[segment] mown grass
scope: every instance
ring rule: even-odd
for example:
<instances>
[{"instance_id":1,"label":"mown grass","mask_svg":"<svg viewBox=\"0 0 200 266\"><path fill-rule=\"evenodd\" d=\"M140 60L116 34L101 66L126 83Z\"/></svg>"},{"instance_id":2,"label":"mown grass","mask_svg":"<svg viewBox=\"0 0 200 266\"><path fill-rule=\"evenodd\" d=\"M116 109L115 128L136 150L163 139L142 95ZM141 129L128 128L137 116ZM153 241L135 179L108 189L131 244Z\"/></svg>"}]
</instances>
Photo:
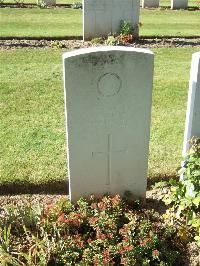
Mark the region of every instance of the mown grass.
<instances>
[{"instance_id":1,"label":"mown grass","mask_svg":"<svg viewBox=\"0 0 200 266\"><path fill-rule=\"evenodd\" d=\"M67 176L65 135L64 122L64 109L61 56L64 51L54 49L38 50L25 49L12 51L10 50L0 52L1 65L0 70L1 75L0 104L1 110L0 137L1 145L0 155L1 159L0 166L0 183L13 182L21 181L27 183L42 183L52 180L66 180ZM151 135L149 169L149 174L151 177L161 175L174 175L178 166L180 165L185 117L188 85L191 56L193 52L199 51L199 48L161 48L152 50L155 52L155 67L153 101Z\"/></svg>"},{"instance_id":2,"label":"mown grass","mask_svg":"<svg viewBox=\"0 0 200 266\"><path fill-rule=\"evenodd\" d=\"M57 37L78 36L82 35L82 11L80 10L55 8L47 9L32 8L34 9L22 9L18 8L12 9L4 9L0 9L0 18L1 16L0 24L1 30L0 37ZM143 25L140 29L140 35L155 36L199 36L200 34L199 27L200 29L200 11L196 11L180 10L176 11L167 9L141 9L140 21Z\"/></svg>"},{"instance_id":3,"label":"mown grass","mask_svg":"<svg viewBox=\"0 0 200 266\"><path fill-rule=\"evenodd\" d=\"M59 4L65 4L79 2L83 2L80 0L81 1L76 0L78 1L72 0L56 0L56 3ZM165 6L170 7L171 3L171 1L169 0L160 0L160 6ZM188 1L188 5L189 7L193 6L197 6L197 2L199 1L196 0L190 0ZM24 3L37 3L37 0L24 0ZM4 3L15 3L15 1L13 0L5 0ZM142 1L143 0L139 1L142 2Z\"/></svg>"},{"instance_id":4,"label":"mown grass","mask_svg":"<svg viewBox=\"0 0 200 266\"><path fill-rule=\"evenodd\" d=\"M142 27L140 29L140 35L153 36L200 36L200 11L195 11L179 10L179 11L163 9L158 9L150 10L146 9L141 11L140 22L142 23Z\"/></svg>"},{"instance_id":5,"label":"mown grass","mask_svg":"<svg viewBox=\"0 0 200 266\"><path fill-rule=\"evenodd\" d=\"M56 0L56 4L72 4L78 2L83 2L81 1L67 0ZM37 0L24 0L23 3L27 4L25 3L37 4ZM4 0L3 3L8 4L8 3L11 4L16 3L15 0Z\"/></svg>"},{"instance_id":6,"label":"mown grass","mask_svg":"<svg viewBox=\"0 0 200 266\"><path fill-rule=\"evenodd\" d=\"M25 36L30 37L35 36L39 37L44 36L48 36L53 37L60 36L64 37L67 36L71 36L82 35L82 30L81 11L73 9L41 9L37 8L31 9L22 9L19 8L15 9L1 9L0 12L1 21L0 19L1 31L1 36Z\"/></svg>"}]
</instances>

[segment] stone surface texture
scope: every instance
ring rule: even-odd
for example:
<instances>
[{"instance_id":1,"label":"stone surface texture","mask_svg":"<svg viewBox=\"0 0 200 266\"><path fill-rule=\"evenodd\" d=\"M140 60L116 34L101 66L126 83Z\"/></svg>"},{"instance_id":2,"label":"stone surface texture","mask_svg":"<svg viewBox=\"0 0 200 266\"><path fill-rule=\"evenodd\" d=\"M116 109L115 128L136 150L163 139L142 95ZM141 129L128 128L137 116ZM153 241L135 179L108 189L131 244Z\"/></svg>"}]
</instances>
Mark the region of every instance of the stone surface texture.
<instances>
[{"instance_id":1,"label":"stone surface texture","mask_svg":"<svg viewBox=\"0 0 200 266\"><path fill-rule=\"evenodd\" d=\"M140 1L138 0L122 0L124 1L118 0L83 0L83 40L90 40L96 37L104 37L111 33L112 34L118 32L120 27L120 20L124 20L130 23L134 28L134 33L137 37L139 29L138 26L139 21Z\"/></svg>"},{"instance_id":2,"label":"stone surface texture","mask_svg":"<svg viewBox=\"0 0 200 266\"><path fill-rule=\"evenodd\" d=\"M67 128L68 158L68 170L70 190L70 197L72 201L76 200L82 196L87 196L93 193L98 196L108 193L123 195L125 191L130 191L136 196L145 197L147 178L147 169L150 125L153 69L154 55L149 50L123 47L106 47L81 49L77 51L70 52L63 54L64 74L64 85Z\"/></svg>"},{"instance_id":3,"label":"stone surface texture","mask_svg":"<svg viewBox=\"0 0 200 266\"><path fill-rule=\"evenodd\" d=\"M158 8L159 6L159 0L142 0L142 8Z\"/></svg>"},{"instance_id":4,"label":"stone surface texture","mask_svg":"<svg viewBox=\"0 0 200 266\"><path fill-rule=\"evenodd\" d=\"M186 154L186 152L189 147L188 140L192 138L193 136L200 137L200 52L198 52L193 54L192 59L190 75L189 91L188 96L188 101L186 118L185 133L184 137L183 154Z\"/></svg>"},{"instance_id":5,"label":"stone surface texture","mask_svg":"<svg viewBox=\"0 0 200 266\"><path fill-rule=\"evenodd\" d=\"M171 0L171 9L186 9L188 6L188 0Z\"/></svg>"}]
</instances>

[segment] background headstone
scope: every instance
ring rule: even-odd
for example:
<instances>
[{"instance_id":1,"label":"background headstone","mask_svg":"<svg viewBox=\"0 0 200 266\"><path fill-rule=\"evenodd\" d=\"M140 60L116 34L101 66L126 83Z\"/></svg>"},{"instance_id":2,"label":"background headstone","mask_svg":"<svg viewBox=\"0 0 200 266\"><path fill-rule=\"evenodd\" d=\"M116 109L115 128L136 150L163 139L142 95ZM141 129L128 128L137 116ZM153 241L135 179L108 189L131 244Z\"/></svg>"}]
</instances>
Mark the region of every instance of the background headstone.
<instances>
[{"instance_id":1,"label":"background headstone","mask_svg":"<svg viewBox=\"0 0 200 266\"><path fill-rule=\"evenodd\" d=\"M192 59L190 75L190 80L188 97L188 101L186 119L185 132L184 141L183 154L186 154L186 152L189 147L188 140L192 138L193 136L200 137L200 52L193 54Z\"/></svg>"},{"instance_id":2,"label":"background headstone","mask_svg":"<svg viewBox=\"0 0 200 266\"><path fill-rule=\"evenodd\" d=\"M188 6L188 0L171 0L171 9L186 9Z\"/></svg>"},{"instance_id":3,"label":"background headstone","mask_svg":"<svg viewBox=\"0 0 200 266\"><path fill-rule=\"evenodd\" d=\"M56 4L56 0L38 0L38 4L39 3L43 2L44 3L48 6L55 6Z\"/></svg>"},{"instance_id":4,"label":"background headstone","mask_svg":"<svg viewBox=\"0 0 200 266\"><path fill-rule=\"evenodd\" d=\"M142 0L142 8L147 8L145 7L150 8L158 8L159 6L159 0Z\"/></svg>"},{"instance_id":5,"label":"background headstone","mask_svg":"<svg viewBox=\"0 0 200 266\"><path fill-rule=\"evenodd\" d=\"M104 37L111 33L115 33L119 31L120 23L121 20L128 22L133 26L135 30L134 35L137 36L139 32L138 24L139 22L140 0L83 0L83 40L89 40L96 37Z\"/></svg>"},{"instance_id":6,"label":"background headstone","mask_svg":"<svg viewBox=\"0 0 200 266\"><path fill-rule=\"evenodd\" d=\"M63 54L64 66L64 76L65 102L67 122L68 164L68 169L70 188L70 197L73 201L82 196L87 196L91 194L100 195L107 193L123 195L125 191L130 191L136 196L145 197L147 177L148 152L150 125L153 69L153 64L154 58L153 53L148 50L123 47L102 47L98 48L89 48Z\"/></svg>"}]
</instances>

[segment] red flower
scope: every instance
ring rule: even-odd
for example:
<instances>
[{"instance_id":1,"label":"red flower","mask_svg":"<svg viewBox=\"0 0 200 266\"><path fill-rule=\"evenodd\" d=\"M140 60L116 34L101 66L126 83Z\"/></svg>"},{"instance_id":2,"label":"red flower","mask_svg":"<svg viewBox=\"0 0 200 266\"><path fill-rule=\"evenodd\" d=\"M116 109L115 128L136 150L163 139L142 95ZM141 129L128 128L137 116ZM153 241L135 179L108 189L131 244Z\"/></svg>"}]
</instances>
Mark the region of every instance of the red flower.
<instances>
[{"instance_id":1,"label":"red flower","mask_svg":"<svg viewBox=\"0 0 200 266\"><path fill-rule=\"evenodd\" d=\"M144 240L140 242L140 246L144 246L147 245L147 244L152 242L153 241L149 238L145 239Z\"/></svg>"},{"instance_id":2,"label":"red flower","mask_svg":"<svg viewBox=\"0 0 200 266\"><path fill-rule=\"evenodd\" d=\"M92 203L91 206L92 209L97 209L97 204L96 203Z\"/></svg>"},{"instance_id":3,"label":"red flower","mask_svg":"<svg viewBox=\"0 0 200 266\"><path fill-rule=\"evenodd\" d=\"M104 249L102 253L103 257L103 262L104 264L108 264L110 260L110 255L109 250L105 249Z\"/></svg>"},{"instance_id":4,"label":"red flower","mask_svg":"<svg viewBox=\"0 0 200 266\"><path fill-rule=\"evenodd\" d=\"M98 219L98 217L91 217L90 219L89 217L89 222L91 225L95 225L97 223Z\"/></svg>"},{"instance_id":5,"label":"red flower","mask_svg":"<svg viewBox=\"0 0 200 266\"><path fill-rule=\"evenodd\" d=\"M110 240L111 239L113 238L113 234L112 233L108 233L107 236Z\"/></svg>"},{"instance_id":6,"label":"red flower","mask_svg":"<svg viewBox=\"0 0 200 266\"><path fill-rule=\"evenodd\" d=\"M65 220L65 214L63 213L58 217L57 221L60 222L64 222Z\"/></svg>"},{"instance_id":7,"label":"red flower","mask_svg":"<svg viewBox=\"0 0 200 266\"><path fill-rule=\"evenodd\" d=\"M122 254L128 251L129 251L133 250L133 246L129 246L131 245L123 247L119 250L119 254Z\"/></svg>"},{"instance_id":8,"label":"red flower","mask_svg":"<svg viewBox=\"0 0 200 266\"><path fill-rule=\"evenodd\" d=\"M104 240L107 238L106 235L98 231L97 231L96 235L97 239Z\"/></svg>"},{"instance_id":9,"label":"red flower","mask_svg":"<svg viewBox=\"0 0 200 266\"><path fill-rule=\"evenodd\" d=\"M107 209L107 207L105 203L103 202L99 202L98 205L100 211L103 211Z\"/></svg>"},{"instance_id":10,"label":"red flower","mask_svg":"<svg viewBox=\"0 0 200 266\"><path fill-rule=\"evenodd\" d=\"M120 200L120 196L118 195L117 195L111 199L112 204L115 206L119 204L121 199Z\"/></svg>"},{"instance_id":11,"label":"red flower","mask_svg":"<svg viewBox=\"0 0 200 266\"><path fill-rule=\"evenodd\" d=\"M159 258L159 254L160 254L158 250L156 249L152 251L152 256L157 258L158 256Z\"/></svg>"},{"instance_id":12,"label":"red flower","mask_svg":"<svg viewBox=\"0 0 200 266\"><path fill-rule=\"evenodd\" d=\"M87 241L89 245L92 241L93 240L89 238Z\"/></svg>"}]
</instances>

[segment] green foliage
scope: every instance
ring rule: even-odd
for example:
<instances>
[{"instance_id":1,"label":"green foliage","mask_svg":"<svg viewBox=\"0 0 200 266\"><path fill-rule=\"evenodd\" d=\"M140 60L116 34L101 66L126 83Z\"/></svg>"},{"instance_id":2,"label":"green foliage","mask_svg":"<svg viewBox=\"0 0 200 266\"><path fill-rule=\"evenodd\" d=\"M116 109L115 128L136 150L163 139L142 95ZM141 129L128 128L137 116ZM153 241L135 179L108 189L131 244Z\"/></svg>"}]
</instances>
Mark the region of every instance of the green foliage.
<instances>
[{"instance_id":1,"label":"green foliage","mask_svg":"<svg viewBox=\"0 0 200 266\"><path fill-rule=\"evenodd\" d=\"M128 22L124 20L121 20L120 23L120 27L119 34L125 35L129 35L133 34L134 30L132 25Z\"/></svg>"},{"instance_id":2,"label":"green foliage","mask_svg":"<svg viewBox=\"0 0 200 266\"><path fill-rule=\"evenodd\" d=\"M91 41L91 43L95 45L99 44L103 44L104 42L104 41L101 37L99 38L93 38Z\"/></svg>"},{"instance_id":3,"label":"green foliage","mask_svg":"<svg viewBox=\"0 0 200 266\"><path fill-rule=\"evenodd\" d=\"M117 37L113 35L112 35L108 36L108 37L105 41L106 46L107 45L114 46L119 45L119 42Z\"/></svg>"},{"instance_id":4,"label":"green foliage","mask_svg":"<svg viewBox=\"0 0 200 266\"><path fill-rule=\"evenodd\" d=\"M195 239L200 247L200 138L192 138L190 142L191 147L188 152L187 156L185 157L184 164L179 173L181 176L180 180L177 183L174 179L168 182L161 182L156 186L159 187L170 186L168 191L163 197L164 202L168 205L171 204L171 213L175 212L175 219L184 219L186 225L190 226L196 231Z\"/></svg>"},{"instance_id":5,"label":"green foliage","mask_svg":"<svg viewBox=\"0 0 200 266\"><path fill-rule=\"evenodd\" d=\"M42 9L47 8L47 4L44 2L46 1L40 0L37 1L37 6Z\"/></svg>"},{"instance_id":6,"label":"green foliage","mask_svg":"<svg viewBox=\"0 0 200 266\"><path fill-rule=\"evenodd\" d=\"M125 35L121 34L119 35L113 35L107 36L109 37L105 40L105 44L108 45L114 46L119 45L125 45L129 43L132 43L133 41L133 35Z\"/></svg>"},{"instance_id":7,"label":"green foliage","mask_svg":"<svg viewBox=\"0 0 200 266\"><path fill-rule=\"evenodd\" d=\"M25 206L6 206L1 209L0 215L4 217L0 227L0 264L10 265L121 265L174 265L180 260L179 255L179 248L180 244L176 234L177 232L172 228L163 226L158 215L152 211L139 209L140 202L126 201L122 199L117 195L113 197L107 196L97 200L93 195L88 200L80 199L74 206L67 198L62 198L55 204L44 206L33 206L29 203Z\"/></svg>"},{"instance_id":8,"label":"green foliage","mask_svg":"<svg viewBox=\"0 0 200 266\"><path fill-rule=\"evenodd\" d=\"M64 46L61 41L55 40L56 41L52 41L51 46L54 48L60 49L64 47Z\"/></svg>"},{"instance_id":9,"label":"green foliage","mask_svg":"<svg viewBox=\"0 0 200 266\"><path fill-rule=\"evenodd\" d=\"M114 34L107 36L109 37L105 40L105 44L108 45L114 46L119 45L125 45L132 42L133 40L134 29L133 28L131 24L123 20L122 19L120 23L120 27L118 33L119 34Z\"/></svg>"},{"instance_id":10,"label":"green foliage","mask_svg":"<svg viewBox=\"0 0 200 266\"><path fill-rule=\"evenodd\" d=\"M80 2L76 2L72 4L72 8L75 9L82 9L82 3Z\"/></svg>"}]
</instances>

